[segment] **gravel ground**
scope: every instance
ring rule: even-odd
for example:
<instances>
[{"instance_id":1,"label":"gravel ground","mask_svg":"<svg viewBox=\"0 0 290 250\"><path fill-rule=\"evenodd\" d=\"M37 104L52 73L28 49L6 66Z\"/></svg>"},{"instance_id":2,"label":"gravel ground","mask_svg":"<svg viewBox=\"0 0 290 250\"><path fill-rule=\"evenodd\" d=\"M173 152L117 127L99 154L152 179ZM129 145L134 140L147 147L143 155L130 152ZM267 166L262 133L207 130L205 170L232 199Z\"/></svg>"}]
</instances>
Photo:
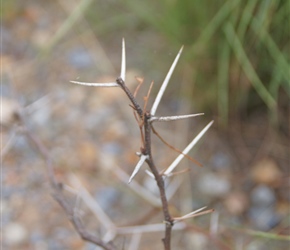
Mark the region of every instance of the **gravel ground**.
<instances>
[{"instance_id":1,"label":"gravel ground","mask_svg":"<svg viewBox=\"0 0 290 250\"><path fill-rule=\"evenodd\" d=\"M94 245L82 241L69 222L65 213L52 197L45 164L39 152L26 135L25 128L46 146L53 162L56 176L64 185L67 195L90 231L103 236L105 231L96 214L75 192L82 186L89 192L90 196L106 213L116 226L152 224L163 222L161 214L153 209L151 204L140 196L140 190L127 184L126 178L122 180L122 174L130 175L139 158L134 153L140 149L139 129L125 95L118 89L109 88L103 89L72 85L69 80L92 81L113 81L118 76L122 34L112 38L111 34L104 34L104 38L96 37L83 20L56 41L57 30L62 25L73 5L62 3L49 4L43 1L12 6L5 14L2 28L2 80L1 87L2 123L1 136L2 146L1 183L2 249L96 249ZM204 165L201 169L185 158L177 170L190 168L190 172L174 177L179 187L170 202L172 214L179 216L204 206L215 209L215 213L187 221L189 229L185 232L173 232L173 246L180 249L287 249L289 241L255 236L254 230L269 232L282 237L289 234L289 151L289 138L280 131L270 128L265 122L267 114L261 113L244 121L237 119L230 121L229 129L224 133L215 124L190 154ZM152 79L156 81L150 103L175 55L173 51L156 60L165 50L163 38L147 31L140 32L137 37L129 29L125 35L129 37L127 56L128 60L127 78L129 88L133 91L137 85L134 76L146 77L143 89L138 93L140 104ZM206 115L191 120L156 126L163 138L178 148L183 149L212 118ZM142 235L139 248L134 246L134 240L138 241L138 233L133 237L125 234L117 237L115 242L122 249L160 249L162 234L150 232ZM198 112L192 103L169 90L158 112L169 115ZM154 138L153 153L160 170L169 165L178 154ZM142 170L135 180L150 193L156 192L154 184ZM186 89L185 83L180 85L180 89ZM20 122L20 115L26 123Z\"/></svg>"}]
</instances>

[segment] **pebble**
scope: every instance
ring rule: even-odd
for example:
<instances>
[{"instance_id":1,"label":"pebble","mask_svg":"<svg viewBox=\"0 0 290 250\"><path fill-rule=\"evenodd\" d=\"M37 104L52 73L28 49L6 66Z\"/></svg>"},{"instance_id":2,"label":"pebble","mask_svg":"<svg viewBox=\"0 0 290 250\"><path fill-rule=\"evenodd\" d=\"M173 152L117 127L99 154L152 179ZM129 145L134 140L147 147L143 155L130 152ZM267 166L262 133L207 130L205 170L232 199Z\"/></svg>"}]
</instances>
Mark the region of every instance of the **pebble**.
<instances>
[{"instance_id":1,"label":"pebble","mask_svg":"<svg viewBox=\"0 0 290 250\"><path fill-rule=\"evenodd\" d=\"M4 98L6 97L1 97L1 117L0 121L1 125L8 126L12 126L13 123L17 122L17 118L19 113L20 108L17 102L12 99Z\"/></svg>"},{"instance_id":2,"label":"pebble","mask_svg":"<svg viewBox=\"0 0 290 250\"><path fill-rule=\"evenodd\" d=\"M106 142L108 143L104 143L101 147L102 152L105 152L107 154L114 155L118 155L122 152L122 148L121 145L115 142Z\"/></svg>"},{"instance_id":3,"label":"pebble","mask_svg":"<svg viewBox=\"0 0 290 250\"><path fill-rule=\"evenodd\" d=\"M104 187L106 188L102 188L95 196L97 201L100 205L104 211L108 212L112 212L112 209L121 196L121 192L115 188L113 187Z\"/></svg>"},{"instance_id":4,"label":"pebble","mask_svg":"<svg viewBox=\"0 0 290 250\"><path fill-rule=\"evenodd\" d=\"M248 205L248 198L246 194L240 191L234 191L229 194L226 197L224 202L225 206L230 213L234 215L240 215L247 209Z\"/></svg>"},{"instance_id":5,"label":"pebble","mask_svg":"<svg viewBox=\"0 0 290 250\"><path fill-rule=\"evenodd\" d=\"M274 191L273 190L273 189L268 186L264 185L258 185L251 193L251 200L254 205L259 206L270 206L274 204L275 204L276 200Z\"/></svg>"},{"instance_id":6,"label":"pebble","mask_svg":"<svg viewBox=\"0 0 290 250\"><path fill-rule=\"evenodd\" d=\"M93 65L93 60L89 52L86 50L80 47L78 47L70 51L69 52L67 58L68 56L68 62L75 67L79 69L83 69L89 67Z\"/></svg>"},{"instance_id":7,"label":"pebble","mask_svg":"<svg viewBox=\"0 0 290 250\"><path fill-rule=\"evenodd\" d=\"M213 197L219 197L223 196L229 192L231 187L229 180L222 176L220 176L216 174L211 173L207 173L200 178L198 182L198 189L203 193L206 195Z\"/></svg>"},{"instance_id":8,"label":"pebble","mask_svg":"<svg viewBox=\"0 0 290 250\"><path fill-rule=\"evenodd\" d=\"M269 158L264 158L266 159L262 159L254 164L251 168L251 170L250 174L252 178L256 183L263 184L272 185L280 181L282 174L276 162L273 160Z\"/></svg>"},{"instance_id":9,"label":"pebble","mask_svg":"<svg viewBox=\"0 0 290 250\"><path fill-rule=\"evenodd\" d=\"M190 242L190 246L191 244L192 249L200 250L205 249L207 249L208 244L208 240L205 235L197 233L195 233L191 235L188 238Z\"/></svg>"},{"instance_id":10,"label":"pebble","mask_svg":"<svg viewBox=\"0 0 290 250\"><path fill-rule=\"evenodd\" d=\"M27 240L27 235L28 237L27 231L25 228L25 227L18 223L10 222L4 229L3 239L6 244L11 247L19 245L23 243Z\"/></svg>"},{"instance_id":11,"label":"pebble","mask_svg":"<svg viewBox=\"0 0 290 250\"><path fill-rule=\"evenodd\" d=\"M280 220L280 216L274 211L273 207L256 206L252 206L249 211L249 217L252 222L253 225L259 230L267 231L271 229L276 226L279 222Z\"/></svg>"},{"instance_id":12,"label":"pebble","mask_svg":"<svg viewBox=\"0 0 290 250\"><path fill-rule=\"evenodd\" d=\"M214 169L219 170L229 170L230 163L231 165L230 159L228 155L222 152L218 151L212 157L211 161L211 165Z\"/></svg>"}]
</instances>

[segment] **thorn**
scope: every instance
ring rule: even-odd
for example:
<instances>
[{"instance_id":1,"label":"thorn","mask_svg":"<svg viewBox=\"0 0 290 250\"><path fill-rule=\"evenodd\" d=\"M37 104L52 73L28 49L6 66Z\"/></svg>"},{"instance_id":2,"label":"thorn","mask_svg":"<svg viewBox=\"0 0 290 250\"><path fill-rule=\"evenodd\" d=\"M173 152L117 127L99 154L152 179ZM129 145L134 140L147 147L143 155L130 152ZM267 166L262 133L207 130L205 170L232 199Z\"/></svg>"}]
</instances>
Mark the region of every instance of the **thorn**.
<instances>
[{"instance_id":1,"label":"thorn","mask_svg":"<svg viewBox=\"0 0 290 250\"><path fill-rule=\"evenodd\" d=\"M130 183L132 180L136 175L139 171L144 162L148 159L148 155L143 155L143 153L140 157L140 159L135 168L132 174L129 179L128 183Z\"/></svg>"},{"instance_id":2,"label":"thorn","mask_svg":"<svg viewBox=\"0 0 290 250\"><path fill-rule=\"evenodd\" d=\"M88 86L97 87L120 87L117 83L113 82L107 83L94 83L82 82L74 81L70 81L70 82L75 84Z\"/></svg>"},{"instance_id":3,"label":"thorn","mask_svg":"<svg viewBox=\"0 0 290 250\"><path fill-rule=\"evenodd\" d=\"M164 173L165 176L168 176L175 168L184 157L184 155L188 153L193 147L200 139L203 136L213 123L215 121L211 121L194 139L192 141L182 152L183 153L179 155L167 169Z\"/></svg>"},{"instance_id":4,"label":"thorn","mask_svg":"<svg viewBox=\"0 0 290 250\"><path fill-rule=\"evenodd\" d=\"M185 119L198 116L204 115L204 113L198 113L196 114L183 115L177 116L173 116L159 117L155 116L151 117L149 121L151 122L156 121L161 121L159 122L165 121L165 122L169 121L173 121L183 119Z\"/></svg>"},{"instance_id":5,"label":"thorn","mask_svg":"<svg viewBox=\"0 0 290 250\"><path fill-rule=\"evenodd\" d=\"M167 74L159 91L151 109L151 115L155 115L157 109L163 95L165 91L172 74L175 68L181 54L183 49L183 46L182 46L177 55L170 69Z\"/></svg>"},{"instance_id":6,"label":"thorn","mask_svg":"<svg viewBox=\"0 0 290 250\"><path fill-rule=\"evenodd\" d=\"M200 212L206 208L207 207L203 207L201 208L196 210L183 216L179 217L174 217L173 220L174 218L174 222L186 219L191 218L202 215L210 213L214 211L214 209L210 209L202 212Z\"/></svg>"},{"instance_id":7,"label":"thorn","mask_svg":"<svg viewBox=\"0 0 290 250\"><path fill-rule=\"evenodd\" d=\"M121 67L121 71L120 76L123 80L125 82L126 66L126 62L125 47L125 40L123 37L122 42L122 52Z\"/></svg>"},{"instance_id":8,"label":"thorn","mask_svg":"<svg viewBox=\"0 0 290 250\"><path fill-rule=\"evenodd\" d=\"M152 172L151 172L147 169L146 168L145 172L148 176L154 179L155 179L155 178Z\"/></svg>"}]
</instances>

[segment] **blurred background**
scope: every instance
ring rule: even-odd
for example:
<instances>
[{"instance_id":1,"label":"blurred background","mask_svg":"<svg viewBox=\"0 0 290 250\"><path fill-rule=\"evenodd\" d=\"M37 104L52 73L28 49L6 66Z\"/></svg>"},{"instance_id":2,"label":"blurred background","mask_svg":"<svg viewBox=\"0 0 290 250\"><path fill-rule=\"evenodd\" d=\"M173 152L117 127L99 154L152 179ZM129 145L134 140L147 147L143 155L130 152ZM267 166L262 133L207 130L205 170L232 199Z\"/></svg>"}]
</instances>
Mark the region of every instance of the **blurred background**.
<instances>
[{"instance_id":1,"label":"blurred background","mask_svg":"<svg viewBox=\"0 0 290 250\"><path fill-rule=\"evenodd\" d=\"M156 129L167 142L182 150L212 118L216 122L189 154L204 165L200 168L185 158L176 171L190 169L190 173L177 176L178 189L170 200L172 214L179 216L204 206L215 209L214 213L186 221L189 230L173 232L172 249L289 249L289 173L290 152L289 148L290 46L290 1L229 0L137 1L130 0L120 1L83 0L79 1L2 0L1 51L1 99L2 183L1 208L3 232L2 243L5 249L96 249L93 245L82 241L70 224L63 211L51 196L44 162L23 131L23 125L19 121L19 113L24 118L27 129L47 147L54 164L58 179L72 188L79 182L88 190L94 199L107 213L116 225L136 225L162 222L162 215L120 179L119 170L130 175L139 159L134 153L141 148L139 130L128 101L121 89L111 88L104 89L73 85L70 80L89 82L113 81L120 75L121 39L126 39L127 84L133 93L138 83L135 77L144 77L144 82L136 98L142 103L151 82L155 81L148 105L149 108L180 47L184 45L183 52L156 115L173 115L204 112L204 116L188 120L156 125ZM162 249L162 233L145 233L136 248L131 245L131 235L118 236L116 240L122 249ZM153 156L161 171L179 155L154 137ZM100 235L105 234L101 224L85 204L79 204L82 217L89 230ZM155 193L154 185L141 170L135 180L141 185Z\"/></svg>"}]
</instances>

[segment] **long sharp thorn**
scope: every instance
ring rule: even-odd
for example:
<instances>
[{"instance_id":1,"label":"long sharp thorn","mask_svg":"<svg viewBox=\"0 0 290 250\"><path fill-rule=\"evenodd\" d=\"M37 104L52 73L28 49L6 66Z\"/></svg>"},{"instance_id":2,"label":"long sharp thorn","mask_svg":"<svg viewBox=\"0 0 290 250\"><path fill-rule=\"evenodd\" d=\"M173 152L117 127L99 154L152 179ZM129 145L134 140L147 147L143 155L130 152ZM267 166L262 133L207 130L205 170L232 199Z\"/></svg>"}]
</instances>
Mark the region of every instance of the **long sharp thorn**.
<instances>
[{"instance_id":1,"label":"long sharp thorn","mask_svg":"<svg viewBox=\"0 0 290 250\"><path fill-rule=\"evenodd\" d=\"M211 121L200 133L196 136L188 146L184 149L183 154L180 154L167 169L164 173L165 176L168 176L175 168L184 157L184 155L188 153L193 147L200 139L210 127L213 123L215 121Z\"/></svg>"},{"instance_id":2,"label":"long sharp thorn","mask_svg":"<svg viewBox=\"0 0 290 250\"><path fill-rule=\"evenodd\" d=\"M120 76L123 80L125 82L126 65L126 61L125 48L125 41L123 37L122 42L122 52L121 67L121 71Z\"/></svg>"},{"instance_id":3,"label":"long sharp thorn","mask_svg":"<svg viewBox=\"0 0 290 250\"><path fill-rule=\"evenodd\" d=\"M155 179L155 178L152 172L150 172L147 168L145 171L147 175L153 179Z\"/></svg>"},{"instance_id":4,"label":"long sharp thorn","mask_svg":"<svg viewBox=\"0 0 290 250\"><path fill-rule=\"evenodd\" d=\"M117 83L113 82L105 83L94 83L82 82L74 81L70 81L70 82L75 84L88 86L97 87L120 87Z\"/></svg>"},{"instance_id":5,"label":"long sharp thorn","mask_svg":"<svg viewBox=\"0 0 290 250\"><path fill-rule=\"evenodd\" d=\"M160 117L156 117L154 116L150 118L150 120L151 122L156 121L162 122L165 121L165 122L169 121L173 121L178 120L185 119L198 116L204 115L204 113L198 113L196 114L182 115L176 116L172 116Z\"/></svg>"},{"instance_id":6,"label":"long sharp thorn","mask_svg":"<svg viewBox=\"0 0 290 250\"><path fill-rule=\"evenodd\" d=\"M140 159L135 168L132 174L129 179L128 183L130 183L132 180L136 175L139 171L141 167L145 161L147 158L148 160L148 156L146 155L141 155Z\"/></svg>"},{"instance_id":7,"label":"long sharp thorn","mask_svg":"<svg viewBox=\"0 0 290 250\"><path fill-rule=\"evenodd\" d=\"M191 216L197 213L198 213L206 208L206 207L207 206L203 207L194 211L183 216L182 217L182 218L186 218Z\"/></svg>"},{"instance_id":8,"label":"long sharp thorn","mask_svg":"<svg viewBox=\"0 0 290 250\"><path fill-rule=\"evenodd\" d=\"M155 115L157 109L163 95L165 91L172 74L175 68L180 56L183 49L183 46L182 46L177 55L170 69L167 74L159 91L157 96L151 109L151 115Z\"/></svg>"}]
</instances>

